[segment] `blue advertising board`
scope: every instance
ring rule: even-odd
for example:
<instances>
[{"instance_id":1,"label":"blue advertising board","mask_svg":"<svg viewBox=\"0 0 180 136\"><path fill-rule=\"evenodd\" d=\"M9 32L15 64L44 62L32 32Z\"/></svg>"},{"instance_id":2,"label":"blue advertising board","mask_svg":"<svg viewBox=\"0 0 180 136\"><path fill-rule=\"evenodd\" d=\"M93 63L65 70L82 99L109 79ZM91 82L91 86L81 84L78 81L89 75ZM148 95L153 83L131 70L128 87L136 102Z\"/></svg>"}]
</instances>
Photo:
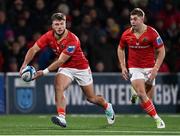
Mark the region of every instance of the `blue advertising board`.
<instances>
[{"instance_id":1,"label":"blue advertising board","mask_svg":"<svg viewBox=\"0 0 180 136\"><path fill-rule=\"evenodd\" d=\"M50 74L32 82L27 83L23 81L16 75L9 74L7 77L8 79L8 97L7 95L8 102L8 106L7 113L51 113L56 113L55 101L54 80L54 74ZM119 73L109 73L105 74L93 74L94 81L94 85L95 93L103 96L108 101L112 103L116 113L143 113L137 101L134 105L130 102L130 98L131 94L130 90L131 86L129 82L122 79ZM180 82L180 75L158 75L156 82L155 93L153 101L159 113L175 113L180 112L180 90L179 86ZM70 113L97 113L95 114L103 113L102 109L86 101L85 97L79 86L75 83L71 84L65 93L67 105L67 112Z\"/></svg>"}]
</instances>

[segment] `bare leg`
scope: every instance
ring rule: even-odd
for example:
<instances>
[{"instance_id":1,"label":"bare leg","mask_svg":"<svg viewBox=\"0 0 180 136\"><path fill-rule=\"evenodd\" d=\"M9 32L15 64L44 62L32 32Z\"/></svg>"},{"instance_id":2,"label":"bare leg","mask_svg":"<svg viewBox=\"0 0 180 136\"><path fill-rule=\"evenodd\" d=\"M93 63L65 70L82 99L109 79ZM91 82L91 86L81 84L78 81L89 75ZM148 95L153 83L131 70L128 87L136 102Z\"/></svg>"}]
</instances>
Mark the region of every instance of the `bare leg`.
<instances>
[{"instance_id":1,"label":"bare leg","mask_svg":"<svg viewBox=\"0 0 180 136\"><path fill-rule=\"evenodd\" d=\"M136 92L142 102L145 102L149 100L146 94L145 87L145 81L142 79L136 79L138 80L133 80L132 83L132 85Z\"/></svg>"},{"instance_id":2,"label":"bare leg","mask_svg":"<svg viewBox=\"0 0 180 136\"><path fill-rule=\"evenodd\" d=\"M152 101L154 93L155 86L149 84L145 84L146 88L146 92L149 99Z\"/></svg>"},{"instance_id":3,"label":"bare leg","mask_svg":"<svg viewBox=\"0 0 180 136\"><path fill-rule=\"evenodd\" d=\"M142 79L136 79L138 80L134 80L133 79L132 84L136 91L138 96L139 96L139 97L141 101L140 106L141 104L142 109L146 111L147 113L147 114L156 119L159 118L157 114L156 110L152 102L148 97L146 93L145 85L145 81Z\"/></svg>"},{"instance_id":4,"label":"bare leg","mask_svg":"<svg viewBox=\"0 0 180 136\"><path fill-rule=\"evenodd\" d=\"M54 85L55 83L55 92L56 96L55 94L56 99L56 103L57 111L60 107L60 109L64 109L65 111L66 107L66 102L64 94L65 89L67 89L67 87L71 84L72 80L68 77L64 75L59 73L59 74L56 75Z\"/></svg>"},{"instance_id":5,"label":"bare leg","mask_svg":"<svg viewBox=\"0 0 180 136\"><path fill-rule=\"evenodd\" d=\"M55 124L62 127L66 127L67 125L65 118L66 110L66 102L64 94L64 92L70 84L72 81L69 77L62 74L58 73L55 78L55 83L54 81L55 87L55 93L56 105L58 116L53 116L51 117L51 121Z\"/></svg>"},{"instance_id":6,"label":"bare leg","mask_svg":"<svg viewBox=\"0 0 180 136\"><path fill-rule=\"evenodd\" d=\"M96 104L104 108L105 108L107 103L103 97L99 95L95 95L94 91L93 84L92 84L85 86L81 86L82 89L84 93L87 98L88 101L94 104Z\"/></svg>"},{"instance_id":7,"label":"bare leg","mask_svg":"<svg viewBox=\"0 0 180 136\"><path fill-rule=\"evenodd\" d=\"M141 104L140 104L142 108L143 109L145 110L147 114L154 118L157 126L157 128L165 128L165 124L163 120L158 116L155 108L151 100L152 100L154 91L154 86L145 84L145 81L142 79L136 79L138 80L133 80L132 83L133 86L137 93L137 94L139 97L141 101Z\"/></svg>"},{"instance_id":8,"label":"bare leg","mask_svg":"<svg viewBox=\"0 0 180 136\"><path fill-rule=\"evenodd\" d=\"M104 98L103 97L99 95L95 95L94 91L93 84L92 84L85 86L81 86L82 89L87 98L88 101L92 103L100 106L104 108L105 109L105 113L107 118L108 124L113 124L115 121L115 116L114 111L111 104L106 102Z\"/></svg>"}]
</instances>

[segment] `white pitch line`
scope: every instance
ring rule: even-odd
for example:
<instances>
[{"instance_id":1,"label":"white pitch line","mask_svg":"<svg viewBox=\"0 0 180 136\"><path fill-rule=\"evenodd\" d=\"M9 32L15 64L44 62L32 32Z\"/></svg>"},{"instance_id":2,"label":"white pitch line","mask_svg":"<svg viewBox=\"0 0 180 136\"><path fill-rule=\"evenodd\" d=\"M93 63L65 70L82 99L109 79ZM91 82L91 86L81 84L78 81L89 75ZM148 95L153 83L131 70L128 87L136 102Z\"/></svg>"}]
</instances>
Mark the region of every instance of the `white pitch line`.
<instances>
[{"instance_id":1,"label":"white pitch line","mask_svg":"<svg viewBox=\"0 0 180 136\"><path fill-rule=\"evenodd\" d=\"M132 132L137 133L141 133L156 134L164 134L162 133L171 134L180 134L180 131L172 131L174 132L170 131L132 131L134 130L130 131L126 131L122 130L123 131L119 130L120 131L116 130L118 131L114 130L116 131L110 130L105 131L97 130L69 130L67 131L76 132L84 132L99 133L121 133L119 132L126 133L134 133Z\"/></svg>"},{"instance_id":2,"label":"white pitch line","mask_svg":"<svg viewBox=\"0 0 180 136\"><path fill-rule=\"evenodd\" d=\"M104 117L104 114L66 114L70 117ZM116 114L116 117L128 117L126 116L130 117L134 117L135 118L144 116L145 117L149 117L149 115L143 114ZM160 116L165 117L172 117L176 118L180 117L180 114L160 114ZM46 118L49 116L47 115L40 115L37 117L42 118Z\"/></svg>"},{"instance_id":3,"label":"white pitch line","mask_svg":"<svg viewBox=\"0 0 180 136\"><path fill-rule=\"evenodd\" d=\"M104 117L104 115L102 114L70 114L67 116L74 117L96 117L94 118L99 117ZM130 117L134 117L135 118L144 116L145 117L149 117L149 115L143 114L132 114L134 115L130 114L116 114L116 117L128 117L126 116ZM180 117L180 114L160 114L161 117L172 117L176 118Z\"/></svg>"}]
</instances>

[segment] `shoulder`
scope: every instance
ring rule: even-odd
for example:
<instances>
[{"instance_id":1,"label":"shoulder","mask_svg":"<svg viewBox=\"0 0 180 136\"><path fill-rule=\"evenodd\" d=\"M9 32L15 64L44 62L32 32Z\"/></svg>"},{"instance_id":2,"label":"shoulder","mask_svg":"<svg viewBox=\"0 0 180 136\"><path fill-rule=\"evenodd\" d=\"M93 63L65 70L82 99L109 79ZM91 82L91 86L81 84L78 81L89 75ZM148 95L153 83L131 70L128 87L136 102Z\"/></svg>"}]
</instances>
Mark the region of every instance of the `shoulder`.
<instances>
[{"instance_id":1,"label":"shoulder","mask_svg":"<svg viewBox=\"0 0 180 136\"><path fill-rule=\"evenodd\" d=\"M40 39L42 38L45 39L51 39L49 38L53 37L53 31L51 30L49 31L48 31L41 36Z\"/></svg>"},{"instance_id":2,"label":"shoulder","mask_svg":"<svg viewBox=\"0 0 180 136\"><path fill-rule=\"evenodd\" d=\"M78 37L73 33L70 31L68 31L68 35L67 36L68 42L73 43L71 42L75 43L79 43L80 41Z\"/></svg>"},{"instance_id":3,"label":"shoulder","mask_svg":"<svg viewBox=\"0 0 180 136\"><path fill-rule=\"evenodd\" d=\"M131 29L132 28L129 28L125 30L122 34L120 39L121 41L126 39L126 38L132 34Z\"/></svg>"},{"instance_id":4,"label":"shoulder","mask_svg":"<svg viewBox=\"0 0 180 136\"><path fill-rule=\"evenodd\" d=\"M128 35L132 33L131 31L131 27L129 28L127 28L122 34L122 36L124 36Z\"/></svg>"},{"instance_id":5,"label":"shoulder","mask_svg":"<svg viewBox=\"0 0 180 136\"><path fill-rule=\"evenodd\" d=\"M79 41L79 39L73 32L69 31L68 32L68 36L69 40L75 41Z\"/></svg>"},{"instance_id":6,"label":"shoulder","mask_svg":"<svg viewBox=\"0 0 180 136\"><path fill-rule=\"evenodd\" d=\"M156 29L150 26L147 26L147 29L150 34L159 35Z\"/></svg>"},{"instance_id":7,"label":"shoulder","mask_svg":"<svg viewBox=\"0 0 180 136\"><path fill-rule=\"evenodd\" d=\"M40 48L42 48L48 44L52 39L53 35L53 31L47 31L47 32L43 34L39 39L38 37L37 43Z\"/></svg>"},{"instance_id":8,"label":"shoulder","mask_svg":"<svg viewBox=\"0 0 180 136\"><path fill-rule=\"evenodd\" d=\"M48 37L53 37L53 30L50 30L46 32L45 35Z\"/></svg>"}]
</instances>

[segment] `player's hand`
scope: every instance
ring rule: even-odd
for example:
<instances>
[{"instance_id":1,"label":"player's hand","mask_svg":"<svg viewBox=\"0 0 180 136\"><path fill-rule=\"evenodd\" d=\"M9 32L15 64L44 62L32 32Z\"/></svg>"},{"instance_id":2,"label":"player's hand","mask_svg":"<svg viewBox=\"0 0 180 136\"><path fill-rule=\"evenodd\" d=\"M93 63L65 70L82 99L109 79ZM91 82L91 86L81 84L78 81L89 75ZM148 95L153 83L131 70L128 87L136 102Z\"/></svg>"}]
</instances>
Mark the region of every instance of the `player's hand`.
<instances>
[{"instance_id":1,"label":"player's hand","mask_svg":"<svg viewBox=\"0 0 180 136\"><path fill-rule=\"evenodd\" d=\"M43 70L38 70L40 71L37 71L33 79L32 80L36 79L42 76L43 76Z\"/></svg>"},{"instance_id":2,"label":"player's hand","mask_svg":"<svg viewBox=\"0 0 180 136\"><path fill-rule=\"evenodd\" d=\"M153 68L150 72L149 75L149 81L152 82L156 77L158 72L157 68Z\"/></svg>"},{"instance_id":3,"label":"player's hand","mask_svg":"<svg viewBox=\"0 0 180 136\"><path fill-rule=\"evenodd\" d=\"M122 75L125 80L129 80L129 77L128 74L129 76L128 71L126 67L122 67Z\"/></svg>"},{"instance_id":4,"label":"player's hand","mask_svg":"<svg viewBox=\"0 0 180 136\"><path fill-rule=\"evenodd\" d=\"M20 69L19 73L20 77L22 74L22 70L28 65L22 65Z\"/></svg>"}]
</instances>

